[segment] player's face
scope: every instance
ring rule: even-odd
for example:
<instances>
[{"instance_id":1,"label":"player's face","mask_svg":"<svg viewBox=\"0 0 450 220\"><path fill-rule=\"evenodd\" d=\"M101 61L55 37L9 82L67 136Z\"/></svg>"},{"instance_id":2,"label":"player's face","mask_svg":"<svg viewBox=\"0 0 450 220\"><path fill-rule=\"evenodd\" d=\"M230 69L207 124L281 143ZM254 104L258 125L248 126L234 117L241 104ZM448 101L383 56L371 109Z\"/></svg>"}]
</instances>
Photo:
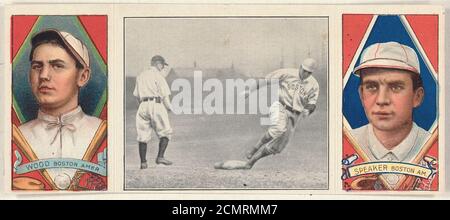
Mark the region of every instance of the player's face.
<instances>
[{"instance_id":1,"label":"player's face","mask_svg":"<svg viewBox=\"0 0 450 220\"><path fill-rule=\"evenodd\" d=\"M160 72L164 67L164 64L160 61L156 61L155 66Z\"/></svg>"},{"instance_id":2,"label":"player's face","mask_svg":"<svg viewBox=\"0 0 450 220\"><path fill-rule=\"evenodd\" d=\"M78 92L79 88L86 84L89 78L89 70L87 69L80 70L76 68L76 62L62 47L52 44L42 44L35 49L32 59L29 77L31 85L32 91L42 109L52 110L68 108L75 108L78 104Z\"/></svg>"},{"instance_id":3,"label":"player's face","mask_svg":"<svg viewBox=\"0 0 450 220\"><path fill-rule=\"evenodd\" d=\"M303 80L304 79L305 79L311 75L313 73L308 71L307 71L302 68L300 68L299 74L299 78Z\"/></svg>"},{"instance_id":4,"label":"player's face","mask_svg":"<svg viewBox=\"0 0 450 220\"><path fill-rule=\"evenodd\" d=\"M362 74L362 83L360 87L360 96L367 118L374 128L383 131L395 131L407 126L411 126L412 122L412 113L414 108L420 105L424 93L423 88L419 88L414 91L412 79L409 72L401 70L374 68L363 70Z\"/></svg>"}]
</instances>

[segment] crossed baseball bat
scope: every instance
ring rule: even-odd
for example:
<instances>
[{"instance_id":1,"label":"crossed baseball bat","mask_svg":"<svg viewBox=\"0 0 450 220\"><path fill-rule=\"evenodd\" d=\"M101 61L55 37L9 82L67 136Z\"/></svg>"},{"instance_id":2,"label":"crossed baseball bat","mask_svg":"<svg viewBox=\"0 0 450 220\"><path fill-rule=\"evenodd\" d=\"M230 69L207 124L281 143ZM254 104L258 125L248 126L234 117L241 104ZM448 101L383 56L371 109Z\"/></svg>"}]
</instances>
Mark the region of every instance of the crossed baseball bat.
<instances>
[{"instance_id":1,"label":"crossed baseball bat","mask_svg":"<svg viewBox=\"0 0 450 220\"><path fill-rule=\"evenodd\" d=\"M383 186L389 190L395 190L399 189L404 190L413 190L414 184L416 177L412 176L402 175L401 179L398 182L395 187L391 187L387 182L384 176L378 174L378 179L382 182ZM424 158L438 137L438 127L433 132L431 136L427 141L413 160L412 163L417 164ZM343 130L344 134L355 150L357 154L361 157L363 161L368 162L370 161L369 157L366 154L361 148L357 142L352 136L347 128L344 127Z\"/></svg>"},{"instance_id":2,"label":"crossed baseball bat","mask_svg":"<svg viewBox=\"0 0 450 220\"><path fill-rule=\"evenodd\" d=\"M91 160L101 145L103 141L107 134L107 121L103 120L98 128L85 153L83 156L82 160L89 161ZM13 141L23 154L30 162L40 160L33 151L31 146L15 124L13 124L12 129L12 137ZM55 190L59 190L53 180L45 169L38 170L42 175L51 188ZM83 172L77 170L72 180L78 180L83 174ZM25 178L21 180L34 182L31 184L24 183L27 185L36 185L37 180L30 178ZM73 181L72 181L68 189L73 190L77 184ZM22 189L22 188L14 186L14 180L13 182L13 189ZM26 188L23 190L27 190Z\"/></svg>"}]
</instances>

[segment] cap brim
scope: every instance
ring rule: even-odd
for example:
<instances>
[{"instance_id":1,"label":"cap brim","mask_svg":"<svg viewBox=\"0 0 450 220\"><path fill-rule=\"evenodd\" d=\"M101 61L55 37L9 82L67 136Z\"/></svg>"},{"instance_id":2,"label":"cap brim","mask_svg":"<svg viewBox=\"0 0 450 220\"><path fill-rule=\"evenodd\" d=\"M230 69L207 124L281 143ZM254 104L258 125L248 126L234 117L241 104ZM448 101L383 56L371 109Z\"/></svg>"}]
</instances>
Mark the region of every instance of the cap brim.
<instances>
[{"instance_id":1,"label":"cap brim","mask_svg":"<svg viewBox=\"0 0 450 220\"><path fill-rule=\"evenodd\" d=\"M86 68L88 68L88 66L86 63L76 51L64 37L65 36L62 36L61 32L55 29L46 29L46 30L39 32L33 36L31 40L32 46L33 46L40 42L44 40L55 39L61 41L64 45L79 62Z\"/></svg>"},{"instance_id":2,"label":"cap brim","mask_svg":"<svg viewBox=\"0 0 450 220\"><path fill-rule=\"evenodd\" d=\"M152 62L150 63L159 62L163 65L168 65L166 66L170 65L163 60L152 60L154 61L150 61Z\"/></svg>"},{"instance_id":3,"label":"cap brim","mask_svg":"<svg viewBox=\"0 0 450 220\"><path fill-rule=\"evenodd\" d=\"M301 64L302 69L308 72L311 72L312 74L313 70L312 69L306 68L302 65Z\"/></svg>"},{"instance_id":4,"label":"cap brim","mask_svg":"<svg viewBox=\"0 0 450 220\"><path fill-rule=\"evenodd\" d=\"M420 74L418 70L416 68L409 65L401 61L396 60L378 59L374 59L361 64L356 68L354 70L354 74L358 76L360 75L360 71L364 69L371 68L380 68L393 69L397 69L409 71L415 73Z\"/></svg>"}]
</instances>

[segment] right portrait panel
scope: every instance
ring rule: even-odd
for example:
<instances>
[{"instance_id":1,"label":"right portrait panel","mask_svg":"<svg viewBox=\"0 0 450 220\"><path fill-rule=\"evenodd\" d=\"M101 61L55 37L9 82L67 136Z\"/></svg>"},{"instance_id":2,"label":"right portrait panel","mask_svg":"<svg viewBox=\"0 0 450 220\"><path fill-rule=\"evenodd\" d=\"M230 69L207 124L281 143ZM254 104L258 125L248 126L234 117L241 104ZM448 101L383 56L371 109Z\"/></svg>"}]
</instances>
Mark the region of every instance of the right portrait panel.
<instances>
[{"instance_id":1,"label":"right portrait panel","mask_svg":"<svg viewBox=\"0 0 450 220\"><path fill-rule=\"evenodd\" d=\"M343 107L342 189L349 191L373 191L377 190L410 191L439 191L439 149L438 144L439 98L439 84L438 80L439 70L439 14L419 15L382 15L360 14L343 14L342 19L342 41Z\"/></svg>"}]
</instances>

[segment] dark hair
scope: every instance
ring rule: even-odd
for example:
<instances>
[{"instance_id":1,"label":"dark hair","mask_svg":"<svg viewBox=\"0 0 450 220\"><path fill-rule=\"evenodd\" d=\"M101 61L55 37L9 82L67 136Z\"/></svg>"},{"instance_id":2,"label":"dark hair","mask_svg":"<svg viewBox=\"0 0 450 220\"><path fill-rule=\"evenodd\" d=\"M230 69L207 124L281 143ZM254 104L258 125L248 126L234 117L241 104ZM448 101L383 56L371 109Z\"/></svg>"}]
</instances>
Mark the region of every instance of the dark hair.
<instances>
[{"instance_id":1,"label":"dark hair","mask_svg":"<svg viewBox=\"0 0 450 220\"><path fill-rule=\"evenodd\" d=\"M411 77L413 85L413 91L416 91L417 89L422 87L423 89L423 81L420 75L421 74L419 74L405 70L406 71L412 73L408 75L412 76ZM362 74L365 72L363 71L368 69L361 69L359 73L360 77L360 85L361 87L363 80L363 76L366 74Z\"/></svg>"},{"instance_id":2,"label":"dark hair","mask_svg":"<svg viewBox=\"0 0 450 220\"><path fill-rule=\"evenodd\" d=\"M67 47L66 45L59 40L55 39L46 39L38 42L33 45L32 46L29 57L29 60L32 61L34 52L37 47L44 44L49 44L57 46L63 49L75 60L77 69L80 70L84 69L84 67L72 53Z\"/></svg>"}]
</instances>

